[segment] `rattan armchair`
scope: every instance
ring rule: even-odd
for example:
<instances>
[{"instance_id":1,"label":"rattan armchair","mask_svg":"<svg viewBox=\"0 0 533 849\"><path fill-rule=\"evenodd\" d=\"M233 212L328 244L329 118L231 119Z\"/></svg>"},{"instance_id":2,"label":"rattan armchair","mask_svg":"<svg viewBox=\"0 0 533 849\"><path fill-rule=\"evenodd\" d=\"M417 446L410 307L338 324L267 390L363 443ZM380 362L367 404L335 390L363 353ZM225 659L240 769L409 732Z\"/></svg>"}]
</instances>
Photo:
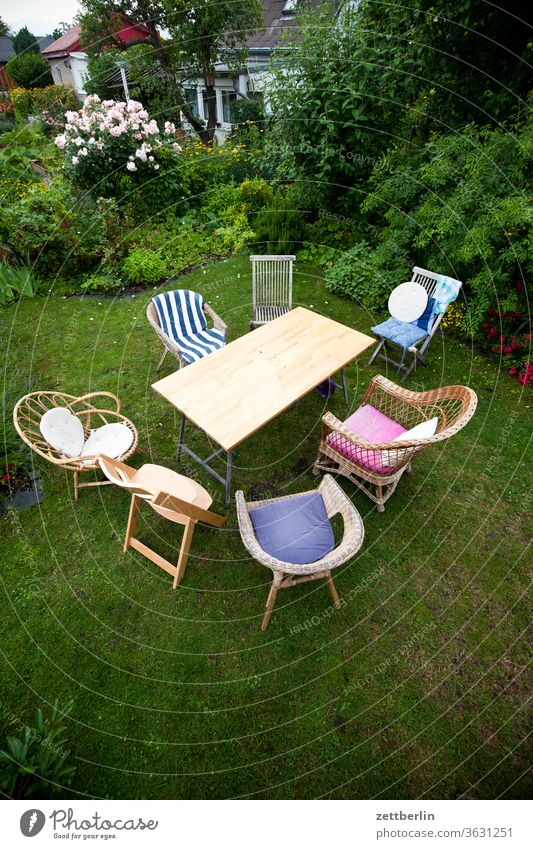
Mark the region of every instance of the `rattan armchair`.
<instances>
[{"instance_id":1,"label":"rattan armchair","mask_svg":"<svg viewBox=\"0 0 533 849\"><path fill-rule=\"evenodd\" d=\"M313 470L316 475L325 472L344 475L364 492L377 506L378 512L383 512L385 503L394 492L403 474L410 471L413 458L428 446L444 441L462 429L473 416L477 405L477 396L473 390L465 386L455 385L422 392L409 391L380 375L372 379L361 405L369 404L381 413L408 430L425 420L438 417L437 431L431 437L399 442L376 443L368 441L354 432L329 412L322 419L323 425L318 454Z\"/></svg>"},{"instance_id":2,"label":"rattan armchair","mask_svg":"<svg viewBox=\"0 0 533 849\"><path fill-rule=\"evenodd\" d=\"M164 349L156 369L156 372L160 370L167 354L170 353L178 362L180 368L184 367L190 363L184 356L177 342L169 336L165 334L160 324L156 308L152 299L147 306L147 318L149 323L163 344ZM205 316L212 320L214 328L219 331L225 336L227 335L228 326L208 304L204 301L202 309Z\"/></svg>"},{"instance_id":3,"label":"rattan armchair","mask_svg":"<svg viewBox=\"0 0 533 849\"><path fill-rule=\"evenodd\" d=\"M235 495L238 523L244 546L255 560L273 571L273 580L266 604L265 612L261 627L263 631L267 629L275 605L277 593L280 589L294 586L301 583L322 579L326 579L336 608L340 608L340 602L331 573L334 568L346 562L358 552L362 545L364 537L364 527L361 517L344 492L331 476L325 475L318 488L324 502L328 519L340 513L344 523L343 538L337 547L317 561L307 564L293 564L279 560L267 553L259 543L249 513L256 508L269 504L298 498L307 493L303 493L255 502L246 502L242 491L237 491Z\"/></svg>"},{"instance_id":4,"label":"rattan armchair","mask_svg":"<svg viewBox=\"0 0 533 849\"><path fill-rule=\"evenodd\" d=\"M24 396L16 404L13 414L14 427L21 438L34 452L56 466L73 471L74 477L74 498L78 499L79 489L83 487L98 486L109 484L108 480L80 482L80 473L101 470L96 457L69 457L52 447L44 438L40 430L40 420L47 411L58 407L66 408L82 422L85 439L89 436L92 429L115 422L124 424L133 433L133 440L130 447L119 459L126 460L135 452L138 442L138 433L132 422L120 413L121 406L120 401L112 392L94 392L78 397L56 391L38 391ZM114 409L104 408L91 403L94 398L112 399Z\"/></svg>"}]
</instances>

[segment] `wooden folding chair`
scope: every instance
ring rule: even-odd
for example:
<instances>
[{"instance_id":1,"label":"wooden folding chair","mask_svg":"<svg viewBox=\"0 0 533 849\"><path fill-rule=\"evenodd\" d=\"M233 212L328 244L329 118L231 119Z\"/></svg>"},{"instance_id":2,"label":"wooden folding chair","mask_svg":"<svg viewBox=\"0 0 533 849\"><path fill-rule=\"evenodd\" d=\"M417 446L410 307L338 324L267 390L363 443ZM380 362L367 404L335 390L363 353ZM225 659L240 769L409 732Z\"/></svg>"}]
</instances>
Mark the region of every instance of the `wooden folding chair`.
<instances>
[{"instance_id":1,"label":"wooden folding chair","mask_svg":"<svg viewBox=\"0 0 533 849\"><path fill-rule=\"evenodd\" d=\"M212 499L208 492L196 482L165 467L147 463L137 470L109 457L100 454L98 461L101 469L111 482L131 493L131 504L123 551L133 548L174 577L173 590L180 583L184 575L195 526L198 521L216 527L220 527L225 523L225 518L209 511ZM184 526L184 532L177 565L170 562L141 542L135 535L139 515L143 500L147 502L157 513L171 521Z\"/></svg>"}]
</instances>

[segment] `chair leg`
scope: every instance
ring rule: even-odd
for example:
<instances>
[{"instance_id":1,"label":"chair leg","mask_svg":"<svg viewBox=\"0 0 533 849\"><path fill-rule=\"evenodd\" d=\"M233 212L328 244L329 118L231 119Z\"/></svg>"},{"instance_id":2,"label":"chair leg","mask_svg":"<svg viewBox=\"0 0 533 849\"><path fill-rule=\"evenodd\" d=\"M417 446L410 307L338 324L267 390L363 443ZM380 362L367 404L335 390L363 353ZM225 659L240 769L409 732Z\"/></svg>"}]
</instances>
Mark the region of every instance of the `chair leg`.
<instances>
[{"instance_id":1,"label":"chair leg","mask_svg":"<svg viewBox=\"0 0 533 849\"><path fill-rule=\"evenodd\" d=\"M124 544L123 551L127 551L130 546L130 540L135 534L137 526L139 514L142 502L141 498L133 494L130 503L130 509Z\"/></svg>"},{"instance_id":2,"label":"chair leg","mask_svg":"<svg viewBox=\"0 0 533 849\"><path fill-rule=\"evenodd\" d=\"M186 566L195 526L196 522L189 520L185 526L184 533L175 575L173 583L173 589L175 589L182 580Z\"/></svg>"},{"instance_id":3,"label":"chair leg","mask_svg":"<svg viewBox=\"0 0 533 849\"><path fill-rule=\"evenodd\" d=\"M333 600L335 608L339 609L341 605L340 606L340 601L331 573L328 573L327 577L327 581Z\"/></svg>"},{"instance_id":4,"label":"chair leg","mask_svg":"<svg viewBox=\"0 0 533 849\"><path fill-rule=\"evenodd\" d=\"M74 471L74 497L75 501L77 501L79 497L79 473L78 471Z\"/></svg>"},{"instance_id":5,"label":"chair leg","mask_svg":"<svg viewBox=\"0 0 533 849\"><path fill-rule=\"evenodd\" d=\"M282 578L275 575L272 583L265 607L265 614L261 626L261 630L264 631L268 628L273 610L275 605L278 591Z\"/></svg>"},{"instance_id":6,"label":"chair leg","mask_svg":"<svg viewBox=\"0 0 533 849\"><path fill-rule=\"evenodd\" d=\"M168 352L168 349L165 347L162 355L157 366L156 371L159 372L162 366Z\"/></svg>"},{"instance_id":7,"label":"chair leg","mask_svg":"<svg viewBox=\"0 0 533 849\"><path fill-rule=\"evenodd\" d=\"M374 351L368 363L368 365L372 365L378 356L385 343L383 339L382 339L379 344Z\"/></svg>"},{"instance_id":8,"label":"chair leg","mask_svg":"<svg viewBox=\"0 0 533 849\"><path fill-rule=\"evenodd\" d=\"M380 514L385 511L383 494L382 493L382 488L381 484L376 486L377 494L377 510Z\"/></svg>"}]
</instances>

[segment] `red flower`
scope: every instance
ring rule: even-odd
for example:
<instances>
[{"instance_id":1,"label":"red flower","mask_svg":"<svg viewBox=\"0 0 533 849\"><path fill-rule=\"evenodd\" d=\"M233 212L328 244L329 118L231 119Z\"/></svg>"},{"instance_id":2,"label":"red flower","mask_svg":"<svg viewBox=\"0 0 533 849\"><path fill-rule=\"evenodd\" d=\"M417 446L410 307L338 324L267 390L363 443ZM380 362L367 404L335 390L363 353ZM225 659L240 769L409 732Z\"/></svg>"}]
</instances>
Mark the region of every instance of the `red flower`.
<instances>
[{"instance_id":1,"label":"red flower","mask_svg":"<svg viewBox=\"0 0 533 849\"><path fill-rule=\"evenodd\" d=\"M517 373L517 369L515 367L511 367L513 368L508 369L508 374L512 376L513 376Z\"/></svg>"},{"instance_id":2,"label":"red flower","mask_svg":"<svg viewBox=\"0 0 533 849\"><path fill-rule=\"evenodd\" d=\"M511 345L507 345L505 348L505 352L506 356L509 356L512 352L513 348Z\"/></svg>"},{"instance_id":3,"label":"red flower","mask_svg":"<svg viewBox=\"0 0 533 849\"><path fill-rule=\"evenodd\" d=\"M3 481L9 481L9 474L4 474L2 478Z\"/></svg>"},{"instance_id":4,"label":"red flower","mask_svg":"<svg viewBox=\"0 0 533 849\"><path fill-rule=\"evenodd\" d=\"M495 311L496 310L492 307L489 307L487 311L487 312L489 315L493 315Z\"/></svg>"}]
</instances>

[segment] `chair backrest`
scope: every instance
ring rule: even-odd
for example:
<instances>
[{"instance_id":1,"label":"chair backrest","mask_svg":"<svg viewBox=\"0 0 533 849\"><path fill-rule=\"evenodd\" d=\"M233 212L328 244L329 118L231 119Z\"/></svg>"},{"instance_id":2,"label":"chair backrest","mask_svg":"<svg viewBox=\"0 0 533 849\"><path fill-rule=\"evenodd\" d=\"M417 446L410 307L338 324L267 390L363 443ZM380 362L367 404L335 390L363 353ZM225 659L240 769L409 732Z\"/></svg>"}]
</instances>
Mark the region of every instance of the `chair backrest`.
<instances>
[{"instance_id":1,"label":"chair backrest","mask_svg":"<svg viewBox=\"0 0 533 849\"><path fill-rule=\"evenodd\" d=\"M200 294L190 290L175 290L157 295L152 300L156 310L160 326L166 336L180 344L182 340L189 338L206 329L207 323L203 310L204 300Z\"/></svg>"},{"instance_id":2,"label":"chair backrest","mask_svg":"<svg viewBox=\"0 0 533 849\"><path fill-rule=\"evenodd\" d=\"M253 304L254 308L264 306L280 306L292 308L292 286L294 255L251 255L250 259L252 266Z\"/></svg>"},{"instance_id":3,"label":"chair backrest","mask_svg":"<svg viewBox=\"0 0 533 849\"><path fill-rule=\"evenodd\" d=\"M427 293L428 297L432 297L436 287L439 274L416 266L412 268L412 276L411 281L423 286Z\"/></svg>"},{"instance_id":4,"label":"chair backrest","mask_svg":"<svg viewBox=\"0 0 533 849\"><path fill-rule=\"evenodd\" d=\"M45 413L58 407L67 409L81 420L86 438L92 428L117 420L126 421L120 414L120 400L111 392L95 392L79 397L56 391L37 391L21 397L15 406L13 412L13 420L14 426L21 439L35 452L52 463L60 464L67 469L80 463L73 457L70 464L62 452L54 448L45 440L40 430L40 422ZM90 399L98 397L112 399L115 409L103 409L92 404Z\"/></svg>"},{"instance_id":5,"label":"chair backrest","mask_svg":"<svg viewBox=\"0 0 533 849\"><path fill-rule=\"evenodd\" d=\"M411 282L415 282L423 286L427 293L429 298L434 297L440 275L435 272L416 266L412 270L412 277ZM443 307L441 312L436 312L438 305L434 305L433 319L430 323L430 338L432 337L440 324L447 307ZM459 283L460 288L463 283Z\"/></svg>"},{"instance_id":6,"label":"chair backrest","mask_svg":"<svg viewBox=\"0 0 533 849\"><path fill-rule=\"evenodd\" d=\"M225 522L224 518L187 501L171 495L161 490L149 489L138 484L132 478L137 470L119 461L100 454L98 460L100 467L106 476L111 482L146 501L157 512L170 519L177 515L184 515L195 521L201 521L220 528Z\"/></svg>"}]
</instances>

